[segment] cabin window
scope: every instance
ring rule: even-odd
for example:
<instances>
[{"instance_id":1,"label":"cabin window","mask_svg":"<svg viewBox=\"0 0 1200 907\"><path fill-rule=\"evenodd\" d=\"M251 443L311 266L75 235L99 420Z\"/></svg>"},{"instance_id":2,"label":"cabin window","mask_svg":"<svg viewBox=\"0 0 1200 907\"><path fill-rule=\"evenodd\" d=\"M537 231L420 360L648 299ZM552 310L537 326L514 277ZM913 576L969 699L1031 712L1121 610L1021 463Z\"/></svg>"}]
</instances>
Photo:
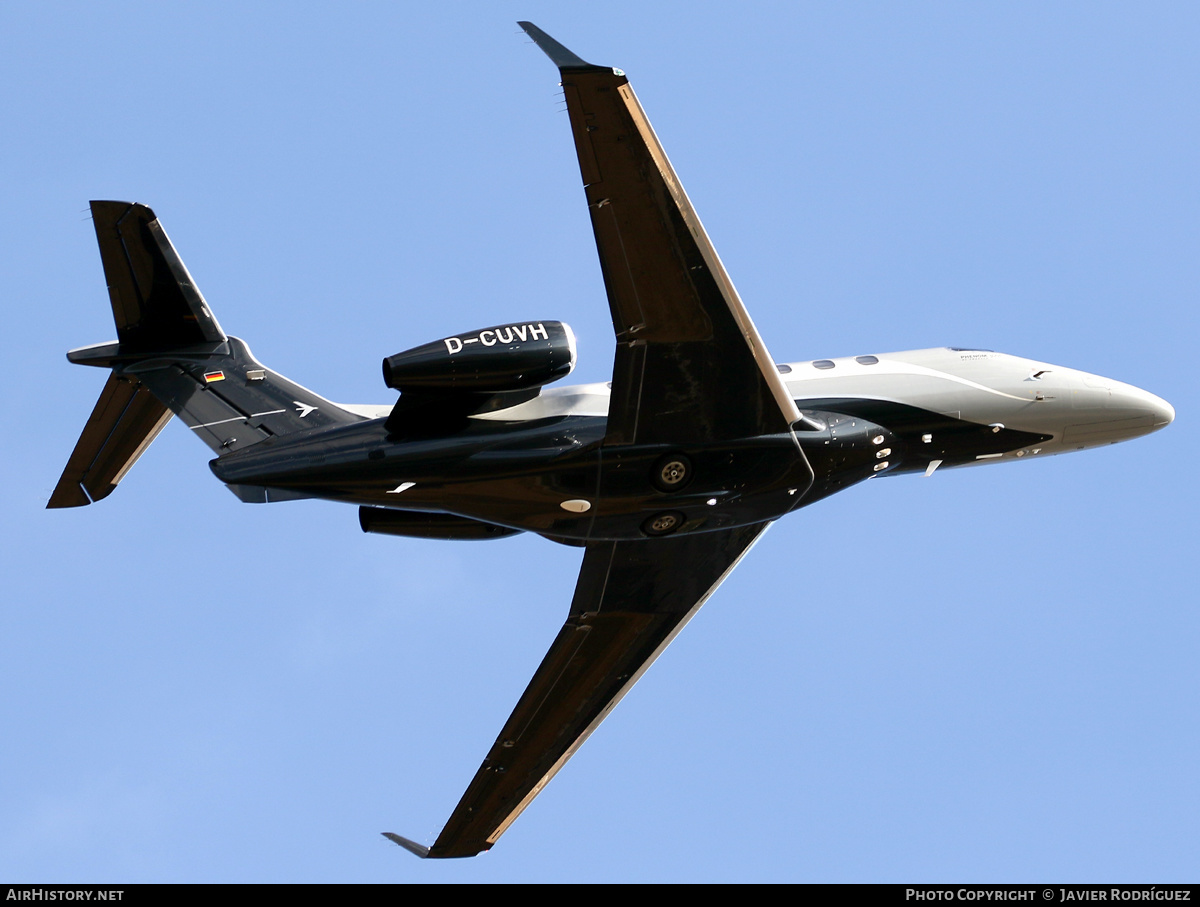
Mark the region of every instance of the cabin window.
<instances>
[{"instance_id":1,"label":"cabin window","mask_svg":"<svg viewBox=\"0 0 1200 907\"><path fill-rule=\"evenodd\" d=\"M788 374L792 372L791 366L786 364L777 364L776 367L780 374Z\"/></svg>"},{"instance_id":2,"label":"cabin window","mask_svg":"<svg viewBox=\"0 0 1200 907\"><path fill-rule=\"evenodd\" d=\"M817 360L812 363L815 368L820 369L831 369L835 367L835 363L831 360L824 359L826 360Z\"/></svg>"},{"instance_id":3,"label":"cabin window","mask_svg":"<svg viewBox=\"0 0 1200 907\"><path fill-rule=\"evenodd\" d=\"M863 365L873 365L879 362L878 358L872 355L867 355L865 356L860 356L856 357L856 362Z\"/></svg>"}]
</instances>

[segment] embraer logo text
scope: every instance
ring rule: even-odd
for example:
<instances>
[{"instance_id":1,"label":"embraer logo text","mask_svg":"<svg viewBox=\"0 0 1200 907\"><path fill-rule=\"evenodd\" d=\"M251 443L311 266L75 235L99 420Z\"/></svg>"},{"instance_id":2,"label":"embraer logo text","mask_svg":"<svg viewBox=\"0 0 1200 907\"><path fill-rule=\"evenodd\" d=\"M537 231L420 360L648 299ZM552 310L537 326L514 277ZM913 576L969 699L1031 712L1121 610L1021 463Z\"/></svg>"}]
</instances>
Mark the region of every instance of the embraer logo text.
<instances>
[{"instance_id":1,"label":"embraer logo text","mask_svg":"<svg viewBox=\"0 0 1200 907\"><path fill-rule=\"evenodd\" d=\"M494 345L498 342L508 344L518 341L541 339L548 340L548 333L542 323L535 324L510 325L481 331L476 337L464 340L457 337L451 337L444 340L448 353L452 355L462 350L465 345L479 343L489 347Z\"/></svg>"}]
</instances>

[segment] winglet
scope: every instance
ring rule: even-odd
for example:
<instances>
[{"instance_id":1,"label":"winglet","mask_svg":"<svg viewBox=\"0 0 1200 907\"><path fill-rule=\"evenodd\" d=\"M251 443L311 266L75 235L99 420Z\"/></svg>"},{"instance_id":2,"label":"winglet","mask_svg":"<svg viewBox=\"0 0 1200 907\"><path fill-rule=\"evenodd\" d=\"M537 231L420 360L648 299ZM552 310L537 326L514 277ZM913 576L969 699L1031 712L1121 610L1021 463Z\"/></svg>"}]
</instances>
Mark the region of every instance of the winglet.
<instances>
[{"instance_id":1,"label":"winglet","mask_svg":"<svg viewBox=\"0 0 1200 907\"><path fill-rule=\"evenodd\" d=\"M396 834L389 832L383 832L382 835L401 847L407 850L417 856L424 859L429 857L429 848Z\"/></svg>"},{"instance_id":2,"label":"winglet","mask_svg":"<svg viewBox=\"0 0 1200 907\"><path fill-rule=\"evenodd\" d=\"M562 45L531 22L525 21L517 22L536 44L552 61L562 71L612 71L611 67L598 66L587 62Z\"/></svg>"}]
</instances>

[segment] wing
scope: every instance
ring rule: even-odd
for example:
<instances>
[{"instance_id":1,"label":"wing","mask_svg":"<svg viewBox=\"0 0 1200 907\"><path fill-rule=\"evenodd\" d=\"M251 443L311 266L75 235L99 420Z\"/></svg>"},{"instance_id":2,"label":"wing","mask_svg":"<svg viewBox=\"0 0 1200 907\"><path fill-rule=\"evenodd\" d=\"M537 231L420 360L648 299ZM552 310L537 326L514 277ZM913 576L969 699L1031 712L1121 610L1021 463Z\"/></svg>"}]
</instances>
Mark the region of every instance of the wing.
<instances>
[{"instance_id":1,"label":"wing","mask_svg":"<svg viewBox=\"0 0 1200 907\"><path fill-rule=\"evenodd\" d=\"M699 443L787 431L801 416L687 197L627 79L620 70L588 64L529 22L520 22L521 26L559 68L617 339L606 444Z\"/></svg>"},{"instance_id":2,"label":"wing","mask_svg":"<svg viewBox=\"0 0 1200 907\"><path fill-rule=\"evenodd\" d=\"M471 783L433 846L428 848L388 832L385 836L422 857L467 857L489 849L598 726L764 532L767 522L731 530L636 542L605 542L588 544L568 618Z\"/></svg>"}]
</instances>

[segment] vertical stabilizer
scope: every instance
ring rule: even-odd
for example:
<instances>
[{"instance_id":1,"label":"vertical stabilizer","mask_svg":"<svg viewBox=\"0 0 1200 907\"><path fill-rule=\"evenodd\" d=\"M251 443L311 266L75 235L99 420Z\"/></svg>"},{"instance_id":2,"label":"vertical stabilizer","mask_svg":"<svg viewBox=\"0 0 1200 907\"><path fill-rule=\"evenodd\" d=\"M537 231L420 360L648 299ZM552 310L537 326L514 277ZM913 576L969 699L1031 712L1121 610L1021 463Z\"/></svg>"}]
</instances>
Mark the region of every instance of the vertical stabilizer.
<instances>
[{"instance_id":1,"label":"vertical stabilizer","mask_svg":"<svg viewBox=\"0 0 1200 907\"><path fill-rule=\"evenodd\" d=\"M226 337L152 210L145 205L115 201L91 201L91 210L120 344L123 352L162 350L208 342L222 342Z\"/></svg>"}]
</instances>

